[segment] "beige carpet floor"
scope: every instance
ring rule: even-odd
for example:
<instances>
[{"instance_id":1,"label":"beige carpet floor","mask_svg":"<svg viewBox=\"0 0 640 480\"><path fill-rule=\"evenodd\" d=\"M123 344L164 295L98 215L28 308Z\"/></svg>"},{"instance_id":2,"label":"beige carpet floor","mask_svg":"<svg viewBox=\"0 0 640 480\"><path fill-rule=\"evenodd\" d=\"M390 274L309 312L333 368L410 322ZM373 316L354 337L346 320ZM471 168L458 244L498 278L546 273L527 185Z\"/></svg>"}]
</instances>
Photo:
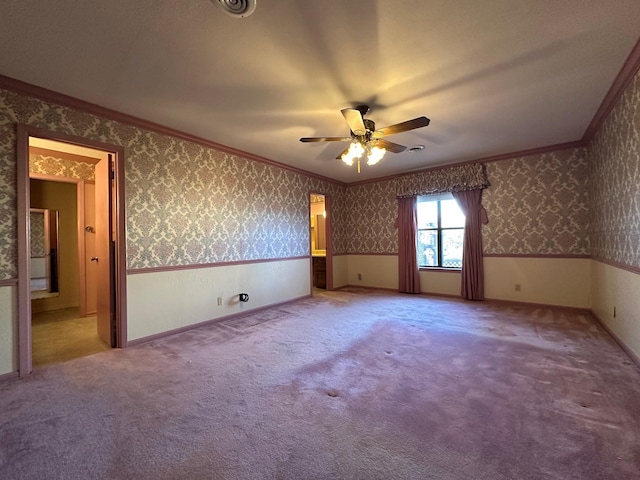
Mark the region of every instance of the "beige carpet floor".
<instances>
[{"instance_id":1,"label":"beige carpet floor","mask_svg":"<svg viewBox=\"0 0 640 480\"><path fill-rule=\"evenodd\" d=\"M113 350L41 368L28 378L0 384L0 478L13 479L473 479L481 480L528 479L637 479L640 471L640 371L589 314L558 309L484 302L471 302L354 289L328 293L123 350Z\"/></svg>"},{"instance_id":2,"label":"beige carpet floor","mask_svg":"<svg viewBox=\"0 0 640 480\"><path fill-rule=\"evenodd\" d=\"M108 350L111 348L101 340L97 333L96 316L80 317L78 308L66 308L64 309L34 313L32 315L32 360L34 368L54 363L62 362Z\"/></svg>"}]
</instances>

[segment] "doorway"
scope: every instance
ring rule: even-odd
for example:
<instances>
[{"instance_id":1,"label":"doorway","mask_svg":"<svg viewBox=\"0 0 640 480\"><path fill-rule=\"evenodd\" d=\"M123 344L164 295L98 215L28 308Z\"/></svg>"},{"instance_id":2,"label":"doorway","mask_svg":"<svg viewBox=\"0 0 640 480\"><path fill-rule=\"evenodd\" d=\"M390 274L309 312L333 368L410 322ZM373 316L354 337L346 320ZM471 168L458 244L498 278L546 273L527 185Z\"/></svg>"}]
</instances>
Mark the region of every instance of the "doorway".
<instances>
[{"instance_id":1,"label":"doorway","mask_svg":"<svg viewBox=\"0 0 640 480\"><path fill-rule=\"evenodd\" d=\"M124 225L123 190L123 148L19 125L18 130L18 296L19 373L24 376L32 371L33 366L82 356L115 347L126 347ZM56 212L58 227L55 251L49 247L39 259L32 240L34 231L30 208ZM43 272L35 267L42 257L49 267L44 280L36 281L32 277ZM47 286L46 291L37 292L33 300L32 285Z\"/></svg>"},{"instance_id":2,"label":"doorway","mask_svg":"<svg viewBox=\"0 0 640 480\"><path fill-rule=\"evenodd\" d=\"M320 293L323 291L332 289L332 260L331 229L330 198L324 194L310 193L309 202L311 265L312 293Z\"/></svg>"}]
</instances>

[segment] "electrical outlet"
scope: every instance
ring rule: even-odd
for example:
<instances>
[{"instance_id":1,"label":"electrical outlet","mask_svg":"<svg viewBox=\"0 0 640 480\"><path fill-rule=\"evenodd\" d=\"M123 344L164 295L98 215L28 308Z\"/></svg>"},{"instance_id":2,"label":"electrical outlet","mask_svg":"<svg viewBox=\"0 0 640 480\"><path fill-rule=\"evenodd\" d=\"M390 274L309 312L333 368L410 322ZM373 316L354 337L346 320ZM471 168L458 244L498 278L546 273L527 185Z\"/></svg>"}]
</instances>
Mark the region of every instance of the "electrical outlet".
<instances>
[{"instance_id":1,"label":"electrical outlet","mask_svg":"<svg viewBox=\"0 0 640 480\"><path fill-rule=\"evenodd\" d=\"M217 297L217 304L218 306L222 306L223 304L223 297Z\"/></svg>"},{"instance_id":2,"label":"electrical outlet","mask_svg":"<svg viewBox=\"0 0 640 480\"><path fill-rule=\"evenodd\" d=\"M515 291L520 292L521 290L521 284L517 283L515 285Z\"/></svg>"},{"instance_id":3,"label":"electrical outlet","mask_svg":"<svg viewBox=\"0 0 640 480\"><path fill-rule=\"evenodd\" d=\"M359 273L357 274L358 280L362 280L362 275L363 274Z\"/></svg>"}]
</instances>

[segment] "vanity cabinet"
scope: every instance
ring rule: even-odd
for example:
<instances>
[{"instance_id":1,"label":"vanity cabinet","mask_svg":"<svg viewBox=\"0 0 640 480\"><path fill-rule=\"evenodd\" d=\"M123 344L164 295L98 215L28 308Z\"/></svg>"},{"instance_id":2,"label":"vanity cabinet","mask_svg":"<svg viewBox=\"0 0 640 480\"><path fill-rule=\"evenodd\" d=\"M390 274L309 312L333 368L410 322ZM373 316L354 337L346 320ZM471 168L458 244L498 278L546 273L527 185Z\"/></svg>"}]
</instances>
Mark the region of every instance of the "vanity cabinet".
<instances>
[{"instance_id":1,"label":"vanity cabinet","mask_svg":"<svg viewBox=\"0 0 640 480\"><path fill-rule=\"evenodd\" d=\"M313 285L314 287L326 289L326 257L321 257L317 256L312 258L313 272Z\"/></svg>"}]
</instances>

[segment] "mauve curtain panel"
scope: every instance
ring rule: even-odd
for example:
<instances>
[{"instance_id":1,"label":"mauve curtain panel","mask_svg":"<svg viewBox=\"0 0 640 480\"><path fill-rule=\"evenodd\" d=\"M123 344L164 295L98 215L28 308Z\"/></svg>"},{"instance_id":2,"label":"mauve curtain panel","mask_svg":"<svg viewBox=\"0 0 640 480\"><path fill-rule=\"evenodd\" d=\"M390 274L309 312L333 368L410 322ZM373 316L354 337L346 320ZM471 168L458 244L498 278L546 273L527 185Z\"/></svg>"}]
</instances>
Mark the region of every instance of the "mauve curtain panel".
<instances>
[{"instance_id":1,"label":"mauve curtain panel","mask_svg":"<svg viewBox=\"0 0 640 480\"><path fill-rule=\"evenodd\" d=\"M399 291L405 293L420 293L420 286L419 271L417 263L417 197L413 197L399 198L398 230L399 240Z\"/></svg>"},{"instance_id":2,"label":"mauve curtain panel","mask_svg":"<svg viewBox=\"0 0 640 480\"><path fill-rule=\"evenodd\" d=\"M482 204L482 189L476 189L463 191L451 192L465 216L465 226L463 246L461 296L469 300L484 300L484 292L483 253L481 225L488 223L487 213Z\"/></svg>"}]
</instances>

